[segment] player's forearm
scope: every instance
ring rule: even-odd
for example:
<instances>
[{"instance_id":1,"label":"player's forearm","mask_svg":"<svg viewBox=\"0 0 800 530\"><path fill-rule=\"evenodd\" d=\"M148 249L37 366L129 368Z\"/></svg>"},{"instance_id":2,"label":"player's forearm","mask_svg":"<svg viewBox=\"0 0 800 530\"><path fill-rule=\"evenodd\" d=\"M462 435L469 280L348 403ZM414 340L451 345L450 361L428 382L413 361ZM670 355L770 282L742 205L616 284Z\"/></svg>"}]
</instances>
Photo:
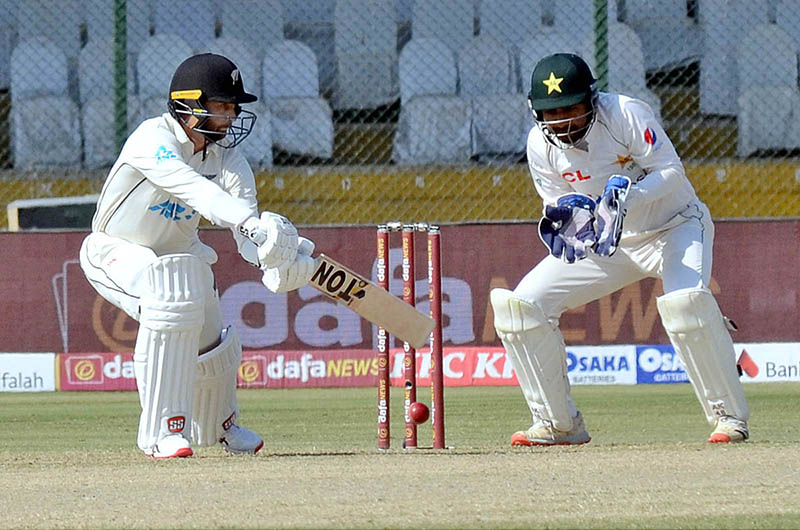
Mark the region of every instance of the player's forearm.
<instances>
[{"instance_id":1,"label":"player's forearm","mask_svg":"<svg viewBox=\"0 0 800 530\"><path fill-rule=\"evenodd\" d=\"M659 170L648 173L634 184L631 188L627 200L628 207L634 206L638 204L649 203L663 198L672 193L677 191L681 187L684 177L682 168L670 166Z\"/></svg>"}]
</instances>

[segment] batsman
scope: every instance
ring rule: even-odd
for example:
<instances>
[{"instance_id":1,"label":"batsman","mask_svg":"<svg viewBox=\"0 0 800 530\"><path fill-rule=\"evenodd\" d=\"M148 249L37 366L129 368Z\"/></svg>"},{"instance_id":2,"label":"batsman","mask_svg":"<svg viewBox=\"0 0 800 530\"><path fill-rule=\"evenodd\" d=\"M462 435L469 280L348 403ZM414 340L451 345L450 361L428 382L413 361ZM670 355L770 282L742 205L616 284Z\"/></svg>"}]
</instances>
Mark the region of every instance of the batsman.
<instances>
[{"instance_id":1,"label":"batsman","mask_svg":"<svg viewBox=\"0 0 800 530\"><path fill-rule=\"evenodd\" d=\"M541 58L532 72L528 102L536 123L528 135L527 158L533 183L545 206L537 231L550 253L523 277L514 290L495 289L490 293L495 327L512 363L533 418L532 427L512 434L512 446L584 444L591 439L571 394L567 373L565 344L558 322L564 312L610 294L645 277L661 278L664 294L657 298L657 308L670 341L681 358L712 431L708 442L741 442L749 438L749 409L737 371L733 344L724 318L708 286L711 276L714 227L708 208L697 197L674 147L649 106L643 101L617 94L599 92L588 64L578 55L559 53Z\"/></svg>"},{"instance_id":2,"label":"batsman","mask_svg":"<svg viewBox=\"0 0 800 530\"><path fill-rule=\"evenodd\" d=\"M91 231L81 247L80 262L86 277L99 294L139 322L133 360L141 408L137 439L138 448L152 458L176 458L192 456L194 447L220 444L230 454L255 454L264 446L261 436L238 423L236 384L242 349L234 327L224 327L212 267L217 260L217 253L199 239L198 228L201 217L231 230L242 258L263 270L262 283L275 292L294 290L307 283L313 272L312 241L298 236L296 228L282 215L258 210L254 174L245 158L236 148L251 132L256 116L242 106L257 100L256 96L245 91L241 73L231 60L216 54L199 54L186 59L174 72L164 114L144 121L129 137L103 185Z\"/></svg>"}]
</instances>

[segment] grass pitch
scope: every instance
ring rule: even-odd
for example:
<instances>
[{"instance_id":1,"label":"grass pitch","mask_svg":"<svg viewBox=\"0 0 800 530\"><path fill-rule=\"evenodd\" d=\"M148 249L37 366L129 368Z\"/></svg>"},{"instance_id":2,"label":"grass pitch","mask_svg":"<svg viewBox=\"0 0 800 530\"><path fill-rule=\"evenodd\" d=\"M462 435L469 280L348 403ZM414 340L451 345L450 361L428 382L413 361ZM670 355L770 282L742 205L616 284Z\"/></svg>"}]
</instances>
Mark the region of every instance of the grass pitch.
<instances>
[{"instance_id":1,"label":"grass pitch","mask_svg":"<svg viewBox=\"0 0 800 530\"><path fill-rule=\"evenodd\" d=\"M517 387L446 388L447 451L402 451L402 397L399 388L392 393L393 450L379 453L376 447L376 389L252 390L239 392L243 423L263 435L266 448L256 457L229 457L218 447L198 450L193 458L168 461L150 461L135 447L138 401L136 393L0 394L0 529L9 528L585 528L800 528L800 424L797 420L800 383L745 385L752 412L750 442L727 446L706 444L709 431L690 385L577 387L572 390L594 440L581 447L510 448L510 433L528 426L531 418ZM419 427L420 445L431 445L430 423Z\"/></svg>"}]
</instances>

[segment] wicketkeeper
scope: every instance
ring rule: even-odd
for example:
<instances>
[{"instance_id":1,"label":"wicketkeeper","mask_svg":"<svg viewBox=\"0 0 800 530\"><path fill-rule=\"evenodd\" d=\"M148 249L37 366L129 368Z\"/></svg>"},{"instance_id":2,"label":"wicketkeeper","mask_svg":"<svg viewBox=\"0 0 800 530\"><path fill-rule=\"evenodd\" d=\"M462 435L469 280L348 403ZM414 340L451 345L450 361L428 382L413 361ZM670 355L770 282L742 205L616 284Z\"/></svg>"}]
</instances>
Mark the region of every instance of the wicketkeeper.
<instances>
[{"instance_id":1,"label":"wicketkeeper","mask_svg":"<svg viewBox=\"0 0 800 530\"><path fill-rule=\"evenodd\" d=\"M713 428L709 442L740 442L748 439L749 408L737 373L734 347L721 311L708 287L711 275L714 228L708 208L699 201L673 146L650 107L642 101L621 95L598 92L594 77L584 60L573 54L555 54L541 59L533 70L528 101L536 122L527 139L527 158L534 185L545 206L538 233L551 253L526 274L514 290L494 289L491 293L496 328L514 368L534 421L529 429L512 434L511 445L583 444L591 440L571 393L567 375L565 342L558 326L561 314L611 293L649 276L662 279L664 294L657 299L657 307L669 339L683 362L706 417Z\"/></svg>"},{"instance_id":2,"label":"wicketkeeper","mask_svg":"<svg viewBox=\"0 0 800 530\"><path fill-rule=\"evenodd\" d=\"M192 445L209 446L220 442L226 451L237 454L256 454L263 445L262 437L237 423L236 377L242 352L235 328L223 327L219 301L211 266L217 261L217 253L198 238L198 225L201 217L232 230L241 257L264 271L263 282L275 292L293 290L307 283L313 269L313 242L299 236L295 227L284 216L258 210L255 181L250 165L235 148L251 132L256 116L241 106L258 99L245 91L240 71L229 59L215 54L200 54L183 61L172 78L167 106L169 112L143 122L129 137L105 181L89 235L83 243L80 254L81 265L90 283L101 295L140 323L134 350L135 375L142 409L137 438L138 446L154 459L192 456Z\"/></svg>"}]
</instances>

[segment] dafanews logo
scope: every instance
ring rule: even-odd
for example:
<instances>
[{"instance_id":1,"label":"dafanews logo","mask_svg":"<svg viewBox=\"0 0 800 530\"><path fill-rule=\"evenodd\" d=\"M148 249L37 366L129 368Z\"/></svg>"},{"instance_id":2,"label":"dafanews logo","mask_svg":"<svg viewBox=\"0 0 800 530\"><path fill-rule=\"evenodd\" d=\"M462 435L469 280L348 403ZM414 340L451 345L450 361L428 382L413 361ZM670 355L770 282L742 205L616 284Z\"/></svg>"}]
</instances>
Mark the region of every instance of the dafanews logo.
<instances>
[{"instance_id":1,"label":"dafanews logo","mask_svg":"<svg viewBox=\"0 0 800 530\"><path fill-rule=\"evenodd\" d=\"M92 353L88 354L60 354L61 376L60 390L136 390L135 375L132 357L132 353Z\"/></svg>"}]
</instances>

